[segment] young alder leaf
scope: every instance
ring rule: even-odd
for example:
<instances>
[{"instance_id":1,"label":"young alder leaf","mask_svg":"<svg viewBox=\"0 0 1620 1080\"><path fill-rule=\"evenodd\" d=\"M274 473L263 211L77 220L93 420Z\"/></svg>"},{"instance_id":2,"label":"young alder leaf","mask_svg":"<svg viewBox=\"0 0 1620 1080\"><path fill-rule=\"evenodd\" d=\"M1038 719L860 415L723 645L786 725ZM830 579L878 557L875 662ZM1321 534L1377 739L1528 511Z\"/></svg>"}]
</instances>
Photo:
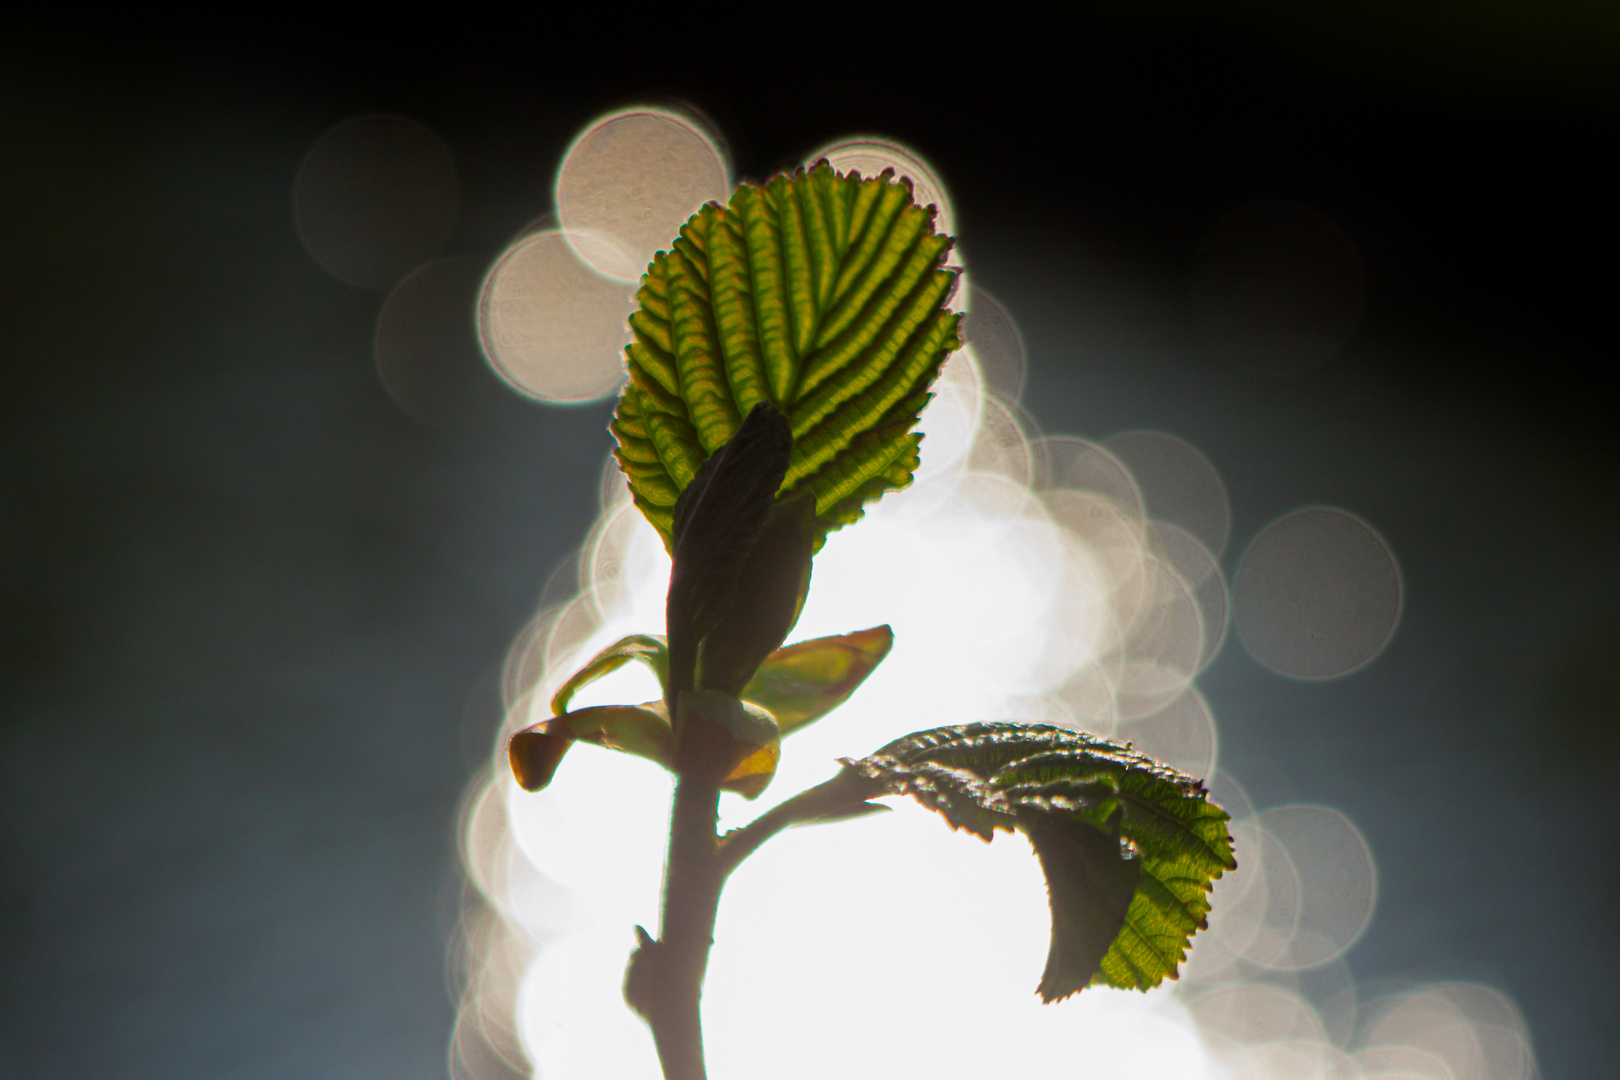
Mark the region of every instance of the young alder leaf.
<instances>
[{"instance_id":1,"label":"young alder leaf","mask_svg":"<svg viewBox=\"0 0 1620 1080\"><path fill-rule=\"evenodd\" d=\"M1103 960L1100 981L1119 988L1151 989L1166 978L1174 978L1193 934L1207 925L1213 881L1235 865L1228 828L1229 816L1209 800L1202 784L1131 750L1092 739L1090 748L1038 753L1003 767L990 782L1015 800L1037 792L1062 792L1079 777L1101 773L1116 777L1123 816L1121 833L1139 851L1144 877L1131 902L1122 931Z\"/></svg>"},{"instance_id":2,"label":"young alder leaf","mask_svg":"<svg viewBox=\"0 0 1620 1080\"><path fill-rule=\"evenodd\" d=\"M880 786L885 794L907 795L943 816L953 829L964 830L988 842L996 830L1011 831L1017 823L1013 807L972 772L924 761L908 764L880 754L858 761L846 762L847 767Z\"/></svg>"},{"instance_id":3,"label":"young alder leaf","mask_svg":"<svg viewBox=\"0 0 1620 1080\"><path fill-rule=\"evenodd\" d=\"M1020 807L1017 820L1034 848L1048 885L1052 922L1052 938L1047 961L1037 990L1048 1004L1082 990L1093 981L1118 936L1143 875L1140 860L1121 855L1118 812L1102 828L1091 822L1084 806L1069 806L1061 799L1049 799L1038 808L1033 805Z\"/></svg>"},{"instance_id":4,"label":"young alder leaf","mask_svg":"<svg viewBox=\"0 0 1620 1080\"><path fill-rule=\"evenodd\" d=\"M549 784L565 753L577 740L644 757L668 768L672 761L673 735L662 701L636 706L607 706L588 708L556 717L516 732L508 741L509 764L520 786L531 792L540 790Z\"/></svg>"},{"instance_id":5,"label":"young alder leaf","mask_svg":"<svg viewBox=\"0 0 1620 1080\"><path fill-rule=\"evenodd\" d=\"M1208 895L1215 879L1236 866L1227 829L1228 815L1209 800L1202 784L1127 748L1065 728L1007 723L984 723L919 732L889 744L867 759L846 762L846 768L887 793L911 795L944 815L949 823L989 840L997 829L1021 828L1032 841L1047 877L1053 916L1053 939L1039 993L1051 1002L1094 983L1145 991L1176 975L1193 933L1207 925Z\"/></svg>"},{"instance_id":6,"label":"young alder leaf","mask_svg":"<svg viewBox=\"0 0 1620 1080\"><path fill-rule=\"evenodd\" d=\"M549 784L568 749L578 741L640 756L671 770L674 766L674 735L663 700L631 705L593 707L559 716L516 732L508 741L508 762L519 785L529 792L539 791ZM714 745L707 750L712 760L719 762L721 789L756 798L773 779L780 756L780 738L768 711L749 703L724 697L721 706L725 713L741 713L708 734ZM713 693L698 691L700 698Z\"/></svg>"},{"instance_id":7,"label":"young alder leaf","mask_svg":"<svg viewBox=\"0 0 1620 1080\"><path fill-rule=\"evenodd\" d=\"M815 502L817 548L827 532L858 519L864 504L908 483L918 463L919 436L912 431L945 356L960 346L958 315L945 309L958 275L942 267L953 240L934 231L934 209L916 206L910 183L887 170L874 180L838 173L823 161L809 170L738 188L725 207L709 203L685 224L669 249L656 255L643 277L626 354L629 377L611 426L618 443L616 453L637 505L674 550L677 500L708 458L730 439L753 408L766 401L786 414L794 442L782 492L810 491Z\"/></svg>"},{"instance_id":8,"label":"young alder leaf","mask_svg":"<svg viewBox=\"0 0 1620 1080\"><path fill-rule=\"evenodd\" d=\"M666 641L662 636L640 634L627 636L600 652L558 690L551 702L553 714L559 716L565 713L574 695L583 687L634 660L644 663L653 670L662 687L668 683L668 653Z\"/></svg>"},{"instance_id":9,"label":"young alder leaf","mask_svg":"<svg viewBox=\"0 0 1620 1080\"><path fill-rule=\"evenodd\" d=\"M772 718L777 735L755 744L722 781L722 787L754 798L774 776L781 738L826 714L843 702L886 656L894 640L890 627L882 626L852 633L809 640L774 650L745 688L743 705ZM554 718L515 733L508 742L508 755L515 777L525 790L536 791L548 785L565 753L575 739L640 755L667 767L672 767L672 732L663 700L634 706L613 706L567 712L567 707L580 688L633 660L645 663L667 684L668 656L665 639L658 635L629 635L601 651L567 682L552 699ZM881 804L870 804L833 819L886 810ZM756 725L755 735L765 731Z\"/></svg>"},{"instance_id":10,"label":"young alder leaf","mask_svg":"<svg viewBox=\"0 0 1620 1080\"><path fill-rule=\"evenodd\" d=\"M888 654L893 644L893 629L885 625L848 634L812 639L778 649L768 657L740 694L744 699L758 703L774 714L783 737L814 721L844 702Z\"/></svg>"}]
</instances>

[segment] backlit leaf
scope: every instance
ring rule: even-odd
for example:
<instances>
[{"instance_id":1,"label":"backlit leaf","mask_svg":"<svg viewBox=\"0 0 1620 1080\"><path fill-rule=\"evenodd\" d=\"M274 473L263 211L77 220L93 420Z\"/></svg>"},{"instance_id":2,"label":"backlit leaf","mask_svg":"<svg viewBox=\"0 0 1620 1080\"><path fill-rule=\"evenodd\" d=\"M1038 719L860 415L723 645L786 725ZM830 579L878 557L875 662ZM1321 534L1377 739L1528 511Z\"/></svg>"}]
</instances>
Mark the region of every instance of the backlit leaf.
<instances>
[{"instance_id":1,"label":"backlit leaf","mask_svg":"<svg viewBox=\"0 0 1620 1080\"><path fill-rule=\"evenodd\" d=\"M776 650L766 659L741 696L772 711L784 736L816 720L844 702L887 655L893 644L893 630L886 625L852 633L802 641Z\"/></svg>"},{"instance_id":2,"label":"backlit leaf","mask_svg":"<svg viewBox=\"0 0 1620 1080\"><path fill-rule=\"evenodd\" d=\"M1047 961L1037 990L1048 1004L1080 991L1092 982L1118 937L1143 877L1141 860L1121 856L1118 813L1101 829L1089 819L1086 807L1068 806L1062 799L1050 799L1041 807L1021 807L1017 821L1035 850L1047 882L1052 920L1052 937Z\"/></svg>"},{"instance_id":3,"label":"backlit leaf","mask_svg":"<svg viewBox=\"0 0 1620 1080\"><path fill-rule=\"evenodd\" d=\"M662 702L650 702L639 706L601 706L565 714L531 726L513 734L508 741L508 758L515 778L526 791L537 791L548 785L563 757L574 742L581 741L644 757L666 767L671 765L672 731Z\"/></svg>"},{"instance_id":4,"label":"backlit leaf","mask_svg":"<svg viewBox=\"0 0 1620 1080\"><path fill-rule=\"evenodd\" d=\"M647 664L657 676L661 685L666 685L668 678L668 652L665 638L658 635L629 635L601 651L559 689L552 699L552 714L559 716L566 713L573 696L583 687L634 660Z\"/></svg>"},{"instance_id":5,"label":"backlit leaf","mask_svg":"<svg viewBox=\"0 0 1620 1080\"><path fill-rule=\"evenodd\" d=\"M1193 934L1206 926L1213 881L1235 865L1225 811L1209 801L1202 784L1129 749L1067 728L1007 723L984 723L919 732L888 744L875 755L845 766L891 793L908 794L943 814L951 824L990 839L996 829L1020 828L1032 839L1046 873L1053 910L1053 941L1040 991L1048 1002L1095 983L1145 991L1176 975Z\"/></svg>"},{"instance_id":6,"label":"backlit leaf","mask_svg":"<svg viewBox=\"0 0 1620 1080\"><path fill-rule=\"evenodd\" d=\"M729 440L755 405L770 402L788 418L793 444L781 492L811 491L815 499L817 547L826 532L859 518L864 504L908 483L918 463L919 435L912 431L943 360L960 345L957 314L946 309L958 275L942 266L953 241L934 230L934 209L916 206L908 180L838 173L824 162L809 170L738 188L725 207L710 203L684 224L669 250L657 253L642 280L626 358L629 377L612 424L619 459L637 505L673 549L676 501L707 458Z\"/></svg>"},{"instance_id":7,"label":"backlit leaf","mask_svg":"<svg viewBox=\"0 0 1620 1080\"><path fill-rule=\"evenodd\" d=\"M851 769L880 785L886 793L911 796L927 808L940 813L953 828L964 830L988 842L996 830L1011 831L1016 823L1014 808L1001 796L970 771L923 761L907 764L881 754L847 764Z\"/></svg>"}]
</instances>

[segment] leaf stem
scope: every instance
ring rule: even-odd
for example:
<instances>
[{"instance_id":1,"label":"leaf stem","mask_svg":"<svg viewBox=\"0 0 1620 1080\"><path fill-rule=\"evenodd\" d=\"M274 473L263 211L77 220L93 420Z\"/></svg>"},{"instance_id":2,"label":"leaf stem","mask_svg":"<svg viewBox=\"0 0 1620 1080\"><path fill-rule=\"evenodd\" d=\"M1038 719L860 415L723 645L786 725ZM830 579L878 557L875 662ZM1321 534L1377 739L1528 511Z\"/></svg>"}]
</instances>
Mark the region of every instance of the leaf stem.
<instances>
[{"instance_id":1,"label":"leaf stem","mask_svg":"<svg viewBox=\"0 0 1620 1080\"><path fill-rule=\"evenodd\" d=\"M722 841L717 854L722 880L733 872L739 864L773 836L791 826L829 818L854 810L875 794L883 793L867 781L848 770L842 770L837 776L821 784L803 791L768 811L746 826L728 833Z\"/></svg>"}]
</instances>

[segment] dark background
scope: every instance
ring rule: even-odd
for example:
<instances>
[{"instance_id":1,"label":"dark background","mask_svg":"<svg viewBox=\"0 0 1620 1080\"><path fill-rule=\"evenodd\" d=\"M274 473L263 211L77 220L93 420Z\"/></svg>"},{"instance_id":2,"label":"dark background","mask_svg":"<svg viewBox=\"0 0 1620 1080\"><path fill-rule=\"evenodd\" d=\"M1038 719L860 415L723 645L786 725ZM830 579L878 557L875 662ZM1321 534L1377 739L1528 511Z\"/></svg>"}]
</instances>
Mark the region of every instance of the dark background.
<instances>
[{"instance_id":1,"label":"dark background","mask_svg":"<svg viewBox=\"0 0 1620 1080\"><path fill-rule=\"evenodd\" d=\"M548 205L552 173L568 137L600 110L635 101L684 100L726 136L739 176L760 178L834 136L866 131L896 136L928 155L951 185L970 268L1021 320L1031 356L1026 404L1045 428L1097 437L1136 426L1169 429L1201 447L1222 472L1234 503L1230 570L1248 538L1275 515L1308 501L1347 506L1384 532L1407 577L1405 621L1382 660L1337 683L1292 684L1258 667L1233 638L1202 684L1220 719L1224 763L1263 805L1300 799L1339 805L1366 831L1382 871L1379 912L1349 959L1358 978L1479 978L1512 992L1528 1016L1546 1077L1610 1076L1620 1041L1613 1024L1620 844L1610 796L1620 744L1620 569L1616 557L1614 194L1620 46L1612 4L1329 5L1308 16L1252 2L1025 20L998 6L886 25L850 8L777 30L752 8L657 25L625 13L589 26L454 9L402 30L404 16L220 28L210 40L128 32L14 34L0 54L0 1075L24 1077L441 1077L453 1006L443 959L460 892L454 837L458 801L494 730L499 661L594 510L608 406L543 410L502 391L460 343L465 404L436 427L401 413L377 380L369 347L382 294L340 285L308 259L293 228L289 192L303 151L329 126L356 113L390 110L422 121L446 139L461 175L462 211L448 252L484 261ZM1300 199L1334 217L1359 247L1368 285L1360 329L1333 363L1296 379L1270 380L1229 368L1200 343L1186 300L1190 260L1213 222L1257 198Z\"/></svg>"}]
</instances>

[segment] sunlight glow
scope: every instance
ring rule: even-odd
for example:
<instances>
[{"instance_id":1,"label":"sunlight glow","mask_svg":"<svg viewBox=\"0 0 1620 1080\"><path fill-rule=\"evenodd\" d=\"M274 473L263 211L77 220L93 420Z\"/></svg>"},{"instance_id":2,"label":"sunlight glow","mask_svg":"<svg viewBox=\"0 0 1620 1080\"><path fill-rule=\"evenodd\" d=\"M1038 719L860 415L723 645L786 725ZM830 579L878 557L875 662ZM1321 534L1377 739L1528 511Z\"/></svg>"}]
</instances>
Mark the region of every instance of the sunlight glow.
<instances>
[{"instance_id":1,"label":"sunlight glow","mask_svg":"<svg viewBox=\"0 0 1620 1080\"><path fill-rule=\"evenodd\" d=\"M929 726L1007 718L1065 724L1131 743L1208 782L1231 814L1240 868L1217 883L1212 916L1179 980L1145 995L1094 988L1053 1007L1035 996L1050 924L1040 867L1021 835L985 844L953 831L907 799L867 821L789 830L743 864L723 895L703 1006L710 1075L717 1079L908 1075L967 1078L1035 1070L1058 1076L1272 1080L1529 1080L1536 1072L1527 1026L1508 997L1473 982L1390 987L1363 1001L1343 957L1374 915L1378 880L1371 852L1354 823L1327 806L1256 807L1219 765L1218 724L1194 680L1218 655L1232 605L1219 559L1231 528L1225 488L1210 461L1180 438L1135 431L1099 443L1037 433L1015 399L1024 371L1021 338L1006 308L986 306L985 332L946 364L924 416L922 465L912 486L873 505L858 526L834 533L816 559L810 598L790 640L892 624L894 651L847 705L787 740L776 779L756 802L723 796L721 826L736 826L891 739ZM658 1076L651 1036L622 1000L622 979L636 924L656 931L672 779L650 762L585 745L573 749L544 792L520 792L503 765L505 736L550 715L551 694L594 653L629 632L661 632L670 562L656 534L613 481L604 482L602 511L578 556L577 591L561 591L512 648L504 681L508 710L491 770L470 792L461 835L472 895L456 951L464 991L450 1061L456 1078L528 1073L551 1080ZM860 139L824 149L842 167L902 162L949 218L945 190L926 163L898 144ZM633 663L580 691L575 706L647 701L660 695L654 676ZM550 312L563 302L542 283L524 301ZM1003 350L987 375L978 351Z\"/></svg>"}]
</instances>

